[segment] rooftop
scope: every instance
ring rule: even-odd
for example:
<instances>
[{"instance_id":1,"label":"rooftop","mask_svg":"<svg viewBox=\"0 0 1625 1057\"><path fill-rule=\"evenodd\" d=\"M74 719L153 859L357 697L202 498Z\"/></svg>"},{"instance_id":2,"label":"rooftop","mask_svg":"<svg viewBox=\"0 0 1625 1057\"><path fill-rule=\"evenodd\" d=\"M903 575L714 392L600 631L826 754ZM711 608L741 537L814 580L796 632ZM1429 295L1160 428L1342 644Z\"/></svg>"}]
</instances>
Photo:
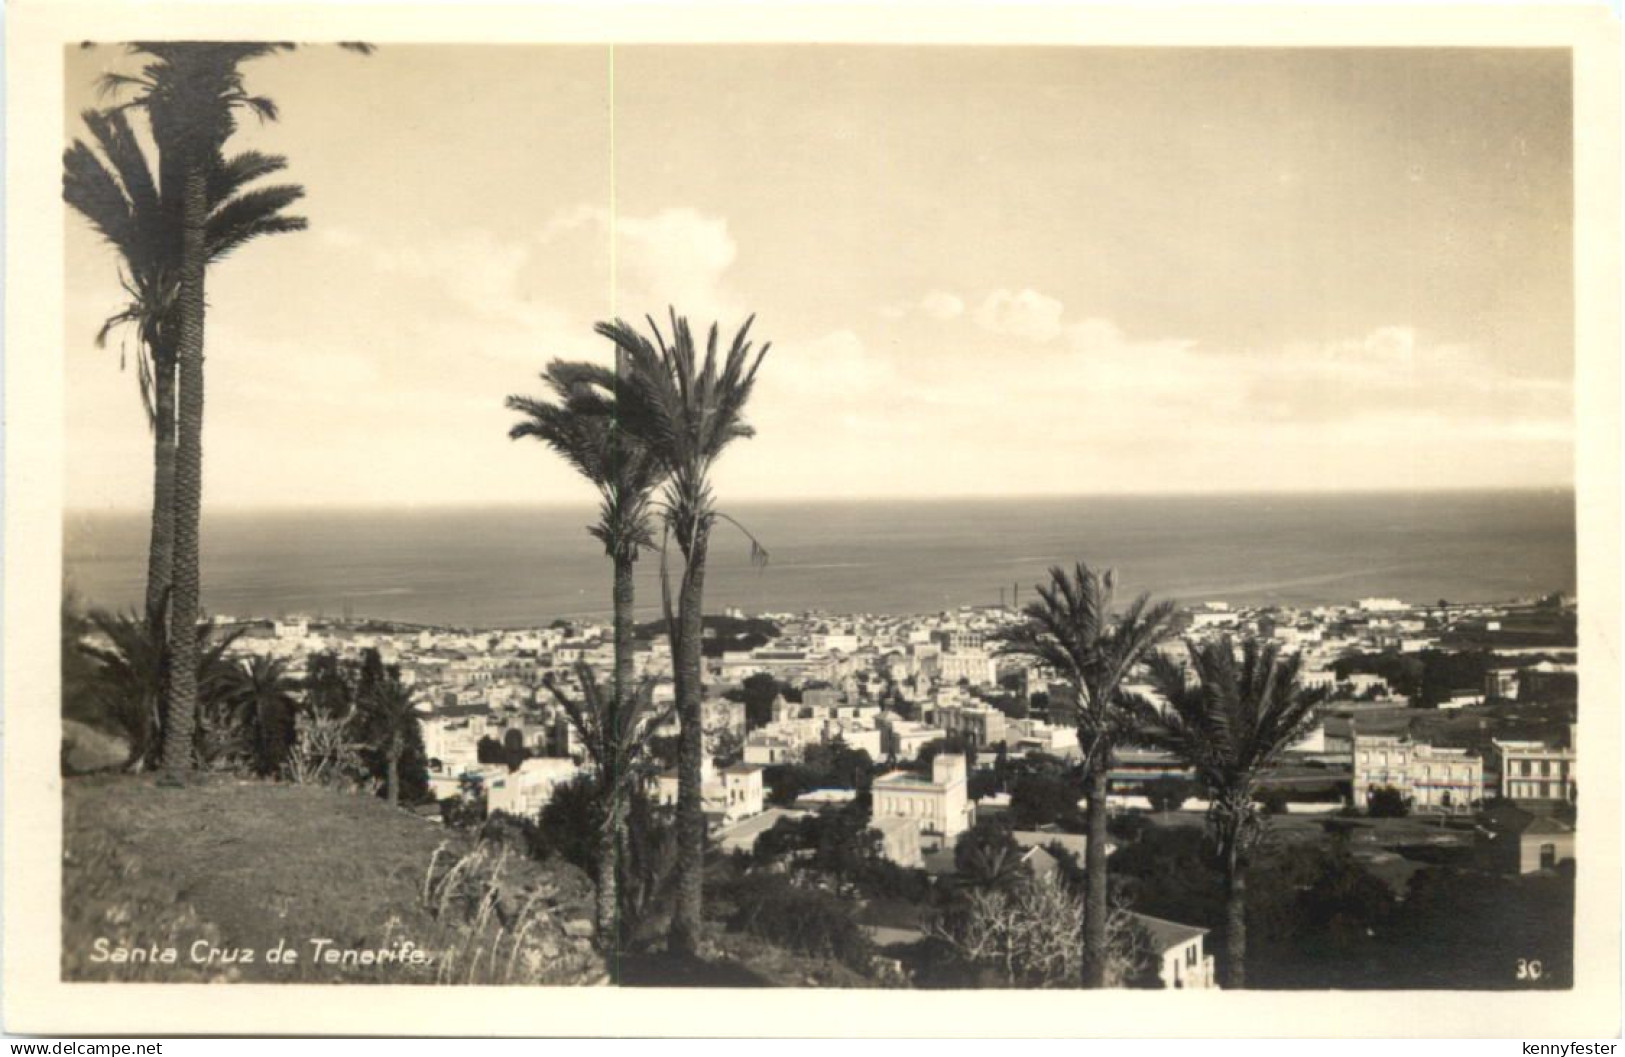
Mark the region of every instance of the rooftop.
<instances>
[{"instance_id":1,"label":"rooftop","mask_svg":"<svg viewBox=\"0 0 1625 1057\"><path fill-rule=\"evenodd\" d=\"M924 788L934 787L934 783L930 780L906 771L894 771L875 778L873 784L891 786L912 786Z\"/></svg>"},{"instance_id":2,"label":"rooftop","mask_svg":"<svg viewBox=\"0 0 1625 1057\"><path fill-rule=\"evenodd\" d=\"M1129 912L1129 916L1147 932L1154 952L1159 955L1206 934L1208 929L1170 921L1135 912Z\"/></svg>"}]
</instances>

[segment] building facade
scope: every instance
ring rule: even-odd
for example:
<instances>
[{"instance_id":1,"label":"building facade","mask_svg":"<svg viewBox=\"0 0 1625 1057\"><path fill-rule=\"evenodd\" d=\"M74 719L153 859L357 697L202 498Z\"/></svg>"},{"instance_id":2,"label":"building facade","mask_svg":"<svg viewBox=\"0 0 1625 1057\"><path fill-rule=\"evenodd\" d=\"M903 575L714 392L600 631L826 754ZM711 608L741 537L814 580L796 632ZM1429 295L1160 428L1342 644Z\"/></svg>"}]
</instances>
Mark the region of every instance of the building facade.
<instances>
[{"instance_id":1,"label":"building facade","mask_svg":"<svg viewBox=\"0 0 1625 1057\"><path fill-rule=\"evenodd\" d=\"M877 819L891 817L915 820L925 841L935 847L950 846L959 835L970 828L974 809L968 798L968 784L965 760L960 754L942 754L933 759L932 776L929 780L910 772L896 771L877 777L871 786L872 816Z\"/></svg>"},{"instance_id":2,"label":"building facade","mask_svg":"<svg viewBox=\"0 0 1625 1057\"><path fill-rule=\"evenodd\" d=\"M1509 741L1494 740L1494 746L1499 767L1499 792L1503 798L1514 801L1571 802L1577 794L1576 753L1574 749L1553 747L1538 741Z\"/></svg>"},{"instance_id":3,"label":"building facade","mask_svg":"<svg viewBox=\"0 0 1625 1057\"><path fill-rule=\"evenodd\" d=\"M1353 798L1356 807L1367 808L1371 792L1386 787L1394 787L1407 799L1413 810L1455 813L1468 813L1483 797L1483 760L1464 749L1440 748L1395 736L1364 736L1356 734L1353 738Z\"/></svg>"}]
</instances>

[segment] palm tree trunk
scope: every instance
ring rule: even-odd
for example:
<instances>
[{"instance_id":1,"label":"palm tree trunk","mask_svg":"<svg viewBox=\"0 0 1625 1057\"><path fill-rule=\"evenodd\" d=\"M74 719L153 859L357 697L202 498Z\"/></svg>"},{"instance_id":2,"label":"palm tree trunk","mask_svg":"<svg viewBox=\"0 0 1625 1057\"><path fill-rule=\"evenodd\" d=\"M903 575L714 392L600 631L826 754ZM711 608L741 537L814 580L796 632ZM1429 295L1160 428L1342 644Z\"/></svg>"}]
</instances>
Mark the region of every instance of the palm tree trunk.
<instances>
[{"instance_id":1,"label":"palm tree trunk","mask_svg":"<svg viewBox=\"0 0 1625 1057\"><path fill-rule=\"evenodd\" d=\"M1233 854L1227 860L1226 887L1226 927L1225 931L1226 971L1225 988L1233 990L1245 989L1246 927L1246 872Z\"/></svg>"},{"instance_id":2,"label":"palm tree trunk","mask_svg":"<svg viewBox=\"0 0 1625 1057\"><path fill-rule=\"evenodd\" d=\"M388 804L392 807L398 806L399 800L399 754L393 752L388 756L386 771L386 792Z\"/></svg>"},{"instance_id":3,"label":"palm tree trunk","mask_svg":"<svg viewBox=\"0 0 1625 1057\"><path fill-rule=\"evenodd\" d=\"M669 949L690 954L698 950L703 909L702 894L706 828L703 810L702 775L703 745L701 703L703 588L708 542L704 528L697 528L688 555L679 600L679 631L674 647L674 676L679 722L679 774L677 816L677 895L668 943Z\"/></svg>"},{"instance_id":4,"label":"palm tree trunk","mask_svg":"<svg viewBox=\"0 0 1625 1057\"><path fill-rule=\"evenodd\" d=\"M153 348L152 355L154 378L154 458L153 503L146 594L146 612L150 616L164 605L171 583L175 523L176 421L175 364L172 350Z\"/></svg>"},{"instance_id":5,"label":"palm tree trunk","mask_svg":"<svg viewBox=\"0 0 1625 1057\"><path fill-rule=\"evenodd\" d=\"M175 513L170 632L171 642L170 686L164 757L166 771L173 775L194 770L194 738L198 690L200 571L200 527L202 476L202 433L204 409L205 227L207 216L207 158L198 153L187 159L183 189L181 266L177 308L179 321L178 362L179 407L175 478Z\"/></svg>"},{"instance_id":6,"label":"palm tree trunk","mask_svg":"<svg viewBox=\"0 0 1625 1057\"><path fill-rule=\"evenodd\" d=\"M621 831L624 827L624 813L621 808L619 791L609 791L608 795L608 814L599 837L597 870L596 939L598 950L607 957L614 958L620 951L619 922L619 898L618 877Z\"/></svg>"},{"instance_id":7,"label":"palm tree trunk","mask_svg":"<svg viewBox=\"0 0 1625 1057\"><path fill-rule=\"evenodd\" d=\"M619 954L620 893L619 888L619 856L623 841L626 814L625 793L619 769L623 762L618 755L618 745L607 745L600 778L606 797L606 824L600 839L598 873L597 928L599 949L607 955ZM619 718L631 705L635 679L634 622L635 585L633 556L619 553L614 556L613 606L614 682L608 730L619 731Z\"/></svg>"},{"instance_id":8,"label":"palm tree trunk","mask_svg":"<svg viewBox=\"0 0 1625 1057\"><path fill-rule=\"evenodd\" d=\"M1084 928L1083 986L1087 988L1104 987L1106 964L1108 899L1107 870L1107 799L1109 758L1098 762L1088 780L1086 817L1087 829Z\"/></svg>"}]
</instances>

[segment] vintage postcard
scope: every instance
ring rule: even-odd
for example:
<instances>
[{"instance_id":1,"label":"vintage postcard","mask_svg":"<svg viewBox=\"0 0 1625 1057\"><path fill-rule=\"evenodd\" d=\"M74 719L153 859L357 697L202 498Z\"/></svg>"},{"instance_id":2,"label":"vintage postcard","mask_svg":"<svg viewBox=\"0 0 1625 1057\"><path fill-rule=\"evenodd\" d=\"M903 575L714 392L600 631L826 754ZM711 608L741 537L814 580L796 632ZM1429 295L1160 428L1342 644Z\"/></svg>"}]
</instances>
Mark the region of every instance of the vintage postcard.
<instances>
[{"instance_id":1,"label":"vintage postcard","mask_svg":"<svg viewBox=\"0 0 1625 1057\"><path fill-rule=\"evenodd\" d=\"M1619 1033L1619 101L1617 20L1604 9L1133 8L21 4L9 9L6 419L5 1026L16 1033L1614 1036Z\"/></svg>"}]
</instances>

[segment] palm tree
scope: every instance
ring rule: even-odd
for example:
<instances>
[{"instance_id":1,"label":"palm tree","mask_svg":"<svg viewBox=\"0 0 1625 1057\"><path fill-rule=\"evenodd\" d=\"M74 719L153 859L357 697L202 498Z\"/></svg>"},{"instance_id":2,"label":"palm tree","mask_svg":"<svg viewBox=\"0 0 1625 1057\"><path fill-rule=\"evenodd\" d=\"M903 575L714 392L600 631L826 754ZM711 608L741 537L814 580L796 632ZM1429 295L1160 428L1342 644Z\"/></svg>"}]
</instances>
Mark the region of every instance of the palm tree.
<instances>
[{"instance_id":1,"label":"palm tree","mask_svg":"<svg viewBox=\"0 0 1625 1057\"><path fill-rule=\"evenodd\" d=\"M613 566L612 604L613 608L614 672L611 693L605 696L593 684L589 711L577 725L590 749L596 743L607 751L592 753L600 772L599 791L607 798L599 881L599 942L608 942L615 931L618 902L614 851L619 847L624 828L624 774L636 756L610 750L604 736L618 739L634 729L640 714L635 678L635 564L643 548L653 546L650 502L664 472L649 450L608 418L569 406L572 396L595 383L614 382L596 365L553 361L541 377L551 390L552 400L510 395L505 404L525 417L510 429L510 438L534 437L552 448L596 488L600 497L599 521L587 530L602 543ZM588 734L590 729L615 734Z\"/></svg>"},{"instance_id":2,"label":"palm tree","mask_svg":"<svg viewBox=\"0 0 1625 1057\"><path fill-rule=\"evenodd\" d=\"M718 327L711 325L702 356L686 319L670 311L670 341L651 318L648 322L652 340L622 320L599 324L595 330L616 345L618 367L591 390L571 397L575 408L609 417L651 451L667 477L661 504L666 537L674 540L684 561L675 614L662 550L663 606L672 649L679 726L678 891L668 944L675 951L694 953L700 941L705 835L702 793L703 730L701 708L703 597L710 533L719 517L739 524L718 511L710 477L716 461L733 441L754 435L743 417L758 369L770 346L754 351L748 335L754 317L746 321L725 351L719 347ZM765 562L767 554L752 537L752 561Z\"/></svg>"},{"instance_id":3,"label":"palm tree","mask_svg":"<svg viewBox=\"0 0 1625 1057\"><path fill-rule=\"evenodd\" d=\"M219 156L236 127L236 113L243 108L266 120L274 120L278 111L271 99L247 93L241 68L248 61L292 48L290 43L147 42L131 44L129 49L147 60L138 75L108 74L102 82L106 92L132 88L137 96L127 105L146 112L160 157L160 178L171 231L179 231L175 254L174 343L178 393L174 499L175 517L171 583L173 665L163 763L171 778L194 767L192 738L198 695L195 673L199 644L196 628L200 590L199 541L202 478L203 372L206 267L209 261L210 181L218 178Z\"/></svg>"},{"instance_id":4,"label":"palm tree","mask_svg":"<svg viewBox=\"0 0 1625 1057\"><path fill-rule=\"evenodd\" d=\"M1187 679L1185 666L1160 654L1148 663L1152 684L1168 704L1161 713L1142 701L1139 707L1152 741L1170 750L1194 770L1211 798L1207 827L1226 880L1226 987L1239 990L1245 986L1246 875L1249 853L1263 836L1265 823L1254 801L1259 782L1286 750L1304 738L1316 723L1316 709L1326 696L1325 688L1306 688L1300 683L1301 657L1281 654L1279 644L1261 645L1253 637L1243 641L1239 660L1229 636L1203 645L1187 642L1191 667L1198 678L1194 686Z\"/></svg>"},{"instance_id":5,"label":"palm tree","mask_svg":"<svg viewBox=\"0 0 1625 1057\"><path fill-rule=\"evenodd\" d=\"M95 666L90 676L92 692L106 715L122 730L130 748L124 769L141 770L157 761L168 721L164 690L171 661L167 651L162 607L146 616L131 613L115 615L102 610L92 610L87 621L94 634L77 647ZM219 698L228 680L230 665L223 656L237 636L232 634L215 637L207 626L198 631L203 644L194 678L205 701Z\"/></svg>"},{"instance_id":6,"label":"palm tree","mask_svg":"<svg viewBox=\"0 0 1625 1057\"><path fill-rule=\"evenodd\" d=\"M1114 747L1135 738L1134 712L1122 686L1132 670L1170 633L1175 610L1170 602L1152 604L1145 593L1136 598L1120 615L1112 612L1115 577L1113 571L1096 572L1080 561L1070 575L1061 567L1051 567L1049 585L1036 585L1037 600L1024 607L1023 620L996 635L1000 654L1025 656L1050 669L1070 684L1078 699L1078 732L1087 802L1087 842L1085 868L1084 987L1103 987L1107 960L1107 922L1109 913L1106 858L1108 778Z\"/></svg>"},{"instance_id":7,"label":"palm tree","mask_svg":"<svg viewBox=\"0 0 1625 1057\"><path fill-rule=\"evenodd\" d=\"M1004 889L1031 878L1030 871L1023 861L1024 851L1001 821L978 826L962 834L955 845L954 852L957 881L965 887L990 891Z\"/></svg>"},{"instance_id":8,"label":"palm tree","mask_svg":"<svg viewBox=\"0 0 1625 1057\"><path fill-rule=\"evenodd\" d=\"M123 109L85 111L82 117L94 146L77 139L64 153L63 197L120 254L120 281L130 300L105 320L95 339L100 347L114 328L127 325L133 329L140 391L154 439L154 483L146 597L147 609L162 604L170 584L174 526L174 481L176 450L176 301L179 260L177 183L157 180ZM248 184L286 168L286 158L247 151L227 159L218 158L208 185L207 259L212 264L254 237L304 229L306 220L283 212L305 193L298 185L280 185L243 192Z\"/></svg>"},{"instance_id":9,"label":"palm tree","mask_svg":"<svg viewBox=\"0 0 1625 1057\"><path fill-rule=\"evenodd\" d=\"M224 697L237 710L247 734L255 771L262 776L274 776L281 770L294 736L294 721L298 703L295 693L300 682L291 672L285 659L262 655L255 655L233 664Z\"/></svg>"},{"instance_id":10,"label":"palm tree","mask_svg":"<svg viewBox=\"0 0 1625 1057\"><path fill-rule=\"evenodd\" d=\"M398 806L400 798L402 761L418 739L418 719L413 691L401 681L398 670L390 669L384 678L372 684L364 691L365 700L360 703L366 728L365 740L381 758L385 768L385 795L390 806Z\"/></svg>"},{"instance_id":11,"label":"palm tree","mask_svg":"<svg viewBox=\"0 0 1625 1057\"><path fill-rule=\"evenodd\" d=\"M607 696L599 686L590 666L582 662L576 670L581 692L579 700L569 695L550 675L545 683L564 710L598 772L597 791L602 800L605 815L597 857L597 936L600 949L607 954L620 952L621 901L617 881L625 838L626 807L636 790L639 761L646 756L650 739L658 728L669 719L671 710L657 711L653 705L654 679L645 679L637 689L623 693L618 686Z\"/></svg>"}]
</instances>

